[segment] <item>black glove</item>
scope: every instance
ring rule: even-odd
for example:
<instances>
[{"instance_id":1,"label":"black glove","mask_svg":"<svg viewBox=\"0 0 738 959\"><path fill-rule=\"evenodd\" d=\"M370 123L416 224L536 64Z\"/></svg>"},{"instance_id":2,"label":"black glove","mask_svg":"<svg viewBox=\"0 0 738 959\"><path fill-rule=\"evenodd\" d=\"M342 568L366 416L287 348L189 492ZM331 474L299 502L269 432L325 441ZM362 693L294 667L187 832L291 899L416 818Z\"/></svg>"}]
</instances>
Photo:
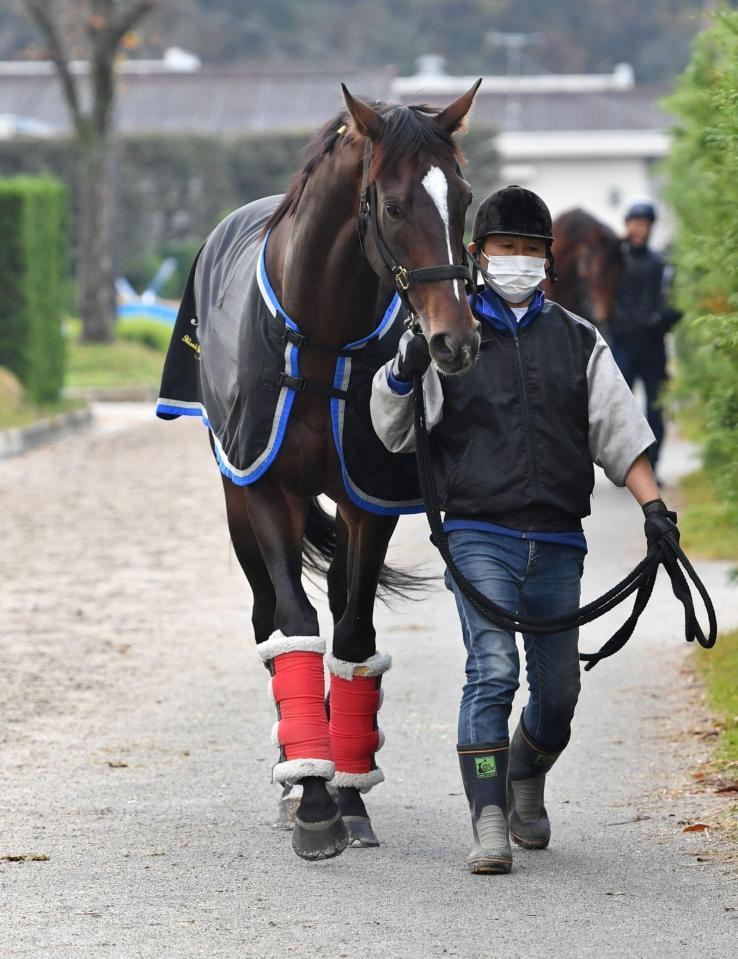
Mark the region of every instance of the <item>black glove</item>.
<instances>
[{"instance_id":1,"label":"black glove","mask_svg":"<svg viewBox=\"0 0 738 959\"><path fill-rule=\"evenodd\" d=\"M411 382L417 373L424 374L430 365L431 361L427 340L422 334L415 334L401 345L393 365L393 375L399 380L405 382Z\"/></svg>"},{"instance_id":2,"label":"black glove","mask_svg":"<svg viewBox=\"0 0 738 959\"><path fill-rule=\"evenodd\" d=\"M663 538L675 545L679 544L680 535L677 525L677 513L668 510L662 499L656 499L648 502L642 506L645 518L644 529L649 551L658 546Z\"/></svg>"}]
</instances>

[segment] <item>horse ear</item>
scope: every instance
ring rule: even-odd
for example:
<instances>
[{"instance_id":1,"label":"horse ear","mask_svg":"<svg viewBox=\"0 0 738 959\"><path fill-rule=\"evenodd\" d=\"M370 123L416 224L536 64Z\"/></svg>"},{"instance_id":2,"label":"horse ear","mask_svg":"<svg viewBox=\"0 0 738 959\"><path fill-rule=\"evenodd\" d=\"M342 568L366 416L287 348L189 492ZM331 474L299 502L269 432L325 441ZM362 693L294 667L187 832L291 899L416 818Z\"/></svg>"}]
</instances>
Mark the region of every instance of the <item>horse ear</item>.
<instances>
[{"instance_id":1,"label":"horse ear","mask_svg":"<svg viewBox=\"0 0 738 959\"><path fill-rule=\"evenodd\" d=\"M469 90L450 104L442 111L437 116L437 122L449 133L453 133L463 131L464 127L464 122L469 112L478 89L482 82L481 77Z\"/></svg>"},{"instance_id":2,"label":"horse ear","mask_svg":"<svg viewBox=\"0 0 738 959\"><path fill-rule=\"evenodd\" d=\"M378 142L382 137L385 127L385 120L366 103L353 97L343 82L341 86L346 106L354 122L359 133L370 138L374 142Z\"/></svg>"}]
</instances>

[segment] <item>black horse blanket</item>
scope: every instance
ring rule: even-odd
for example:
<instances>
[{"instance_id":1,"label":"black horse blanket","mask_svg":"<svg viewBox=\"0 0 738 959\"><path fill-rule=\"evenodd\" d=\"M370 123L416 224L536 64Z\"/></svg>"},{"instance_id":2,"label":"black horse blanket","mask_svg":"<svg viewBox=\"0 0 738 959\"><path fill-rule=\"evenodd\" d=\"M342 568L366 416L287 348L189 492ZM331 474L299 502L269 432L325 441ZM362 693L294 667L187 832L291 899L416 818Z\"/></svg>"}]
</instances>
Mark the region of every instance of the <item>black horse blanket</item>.
<instances>
[{"instance_id":1,"label":"black horse blanket","mask_svg":"<svg viewBox=\"0 0 738 959\"><path fill-rule=\"evenodd\" d=\"M262 238L263 228L281 198L277 195L250 203L227 217L209 237L190 271L165 363L156 415L167 420L184 415L199 416L212 432L216 459L220 470L239 486L253 483L267 471L278 454L286 432L299 381L299 326L283 312L266 274L264 254L268 237ZM369 512L388 515L423 511L414 455L389 453L373 431L369 410L372 378L377 369L393 357L404 328L404 315L398 296L394 297L376 329L368 336L345 345L337 357L332 386L338 393L329 397L334 442L339 455L345 489L352 501Z\"/></svg>"}]
</instances>

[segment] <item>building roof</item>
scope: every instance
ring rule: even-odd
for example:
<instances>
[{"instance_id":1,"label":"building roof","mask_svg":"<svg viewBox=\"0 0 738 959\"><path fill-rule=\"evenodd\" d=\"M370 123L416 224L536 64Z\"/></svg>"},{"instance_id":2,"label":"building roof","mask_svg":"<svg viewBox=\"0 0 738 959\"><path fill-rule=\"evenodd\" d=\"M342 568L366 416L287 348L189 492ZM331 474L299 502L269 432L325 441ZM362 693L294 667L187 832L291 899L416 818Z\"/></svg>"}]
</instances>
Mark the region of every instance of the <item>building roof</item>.
<instances>
[{"instance_id":1,"label":"building roof","mask_svg":"<svg viewBox=\"0 0 738 959\"><path fill-rule=\"evenodd\" d=\"M251 133L310 130L319 126L343 106L339 82L345 81L353 93L371 98L411 103L430 102L441 106L458 95L459 78L447 78L446 91L437 81L424 83L422 77L395 78L389 70L346 71L278 68L271 65L259 69L204 66L200 69L124 71L118 76L117 128L125 134L159 133L228 136ZM669 127L669 119L657 104L666 89L613 84L575 86L570 76L557 86L549 76L540 92L527 76L524 84L506 83L491 77L487 92L483 83L475 102L473 123L505 131L537 132L616 131L660 131ZM56 76L50 69L12 71L6 63L0 71L0 113L60 134L69 131L69 121ZM80 85L87 86L84 71L78 71Z\"/></svg>"}]
</instances>

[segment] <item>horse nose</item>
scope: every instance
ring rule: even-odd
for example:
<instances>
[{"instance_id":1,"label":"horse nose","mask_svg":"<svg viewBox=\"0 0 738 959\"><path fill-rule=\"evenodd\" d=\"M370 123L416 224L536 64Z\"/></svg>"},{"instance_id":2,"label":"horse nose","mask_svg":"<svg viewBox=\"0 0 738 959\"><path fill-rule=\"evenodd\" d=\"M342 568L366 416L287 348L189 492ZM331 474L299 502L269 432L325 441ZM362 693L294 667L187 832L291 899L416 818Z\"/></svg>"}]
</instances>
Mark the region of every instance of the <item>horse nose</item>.
<instances>
[{"instance_id":1,"label":"horse nose","mask_svg":"<svg viewBox=\"0 0 738 959\"><path fill-rule=\"evenodd\" d=\"M432 357L441 371L445 373L456 373L469 368L475 361L479 349L480 335L475 329L469 343L461 343L452 332L439 332L432 335L429 341L429 350Z\"/></svg>"},{"instance_id":2,"label":"horse nose","mask_svg":"<svg viewBox=\"0 0 738 959\"><path fill-rule=\"evenodd\" d=\"M432 335L429 341L429 350L433 358L439 367L444 371L450 371L458 368L461 351L461 345L451 333L445 332L440 332Z\"/></svg>"}]
</instances>

